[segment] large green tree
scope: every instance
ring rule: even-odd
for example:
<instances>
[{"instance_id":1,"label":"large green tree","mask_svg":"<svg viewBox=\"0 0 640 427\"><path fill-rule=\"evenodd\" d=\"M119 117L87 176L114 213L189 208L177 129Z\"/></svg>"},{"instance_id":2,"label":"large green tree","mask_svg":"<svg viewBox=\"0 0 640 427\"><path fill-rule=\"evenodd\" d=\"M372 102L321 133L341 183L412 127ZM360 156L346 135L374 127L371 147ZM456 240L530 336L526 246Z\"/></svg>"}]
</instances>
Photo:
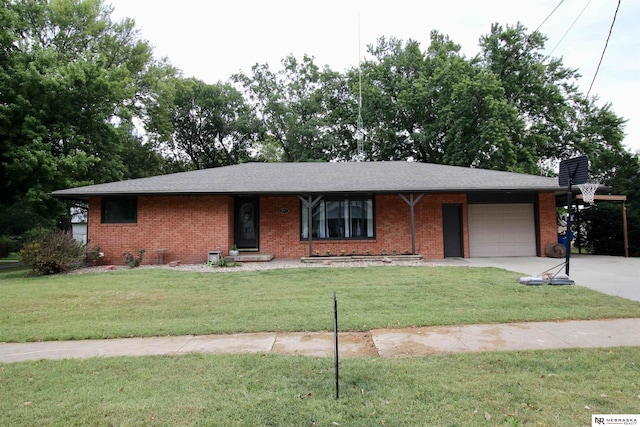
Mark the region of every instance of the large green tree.
<instances>
[{"instance_id":1,"label":"large green tree","mask_svg":"<svg viewBox=\"0 0 640 427\"><path fill-rule=\"evenodd\" d=\"M346 87L342 76L326 67L322 69L315 64L313 58L306 55L300 60L291 55L282 60L282 68L274 73L267 64L255 64L250 76L239 74L234 76L234 80L242 85L264 128L265 134L259 148L261 153L265 148L272 158L287 162L304 161L333 160L338 148L343 143L337 136L337 123L341 120L336 114L330 117L331 109L339 107L334 98L342 96Z\"/></svg>"},{"instance_id":2,"label":"large green tree","mask_svg":"<svg viewBox=\"0 0 640 427\"><path fill-rule=\"evenodd\" d=\"M151 68L155 66L149 44L139 38L133 21L113 22L110 17L111 8L99 0L3 0L2 9L0 88L2 99L0 106L0 194L0 213L4 220L1 225L4 232L19 233L29 226L54 223L56 217L65 214L65 205L46 196L52 190L85 184L102 182L149 174L149 169L162 164L156 153L143 146L142 138L135 137L133 119L139 116L150 86L146 76Z\"/></svg>"},{"instance_id":3,"label":"large green tree","mask_svg":"<svg viewBox=\"0 0 640 427\"><path fill-rule=\"evenodd\" d=\"M510 170L518 169L517 158L510 136L522 127L515 110L506 102L504 90L496 76L460 54L460 48L447 37L435 31L431 35L431 45L423 52L418 42L410 40L406 43L397 39L379 39L376 46L370 46L369 51L373 58L362 65L363 95L363 115L366 138L366 157L372 160L412 159L417 161Z\"/></svg>"},{"instance_id":4,"label":"large green tree","mask_svg":"<svg viewBox=\"0 0 640 427\"><path fill-rule=\"evenodd\" d=\"M175 161L184 163L193 168L198 169L236 164L250 159L251 147L260 132L260 127L252 110L238 90L231 85L223 83L207 84L194 78L184 79L177 75L159 83L156 101L150 104L147 126L151 139L159 151Z\"/></svg>"},{"instance_id":5,"label":"large green tree","mask_svg":"<svg viewBox=\"0 0 640 427\"><path fill-rule=\"evenodd\" d=\"M516 108L518 115L527 126L510 136L518 148L519 160L529 164L533 162L540 171L554 172L559 161L584 154L590 157L590 176L608 187L608 193L627 195L628 218L631 254L637 254L640 250L636 243L640 222L638 211L640 200L638 156L630 153L623 146L625 120L614 113L610 104L599 106L597 97L588 98L577 89L578 71L566 68L561 59L548 57L542 54L547 39L539 32L528 33L522 24L504 27L494 23L489 34L482 37L480 42L481 52L478 58L483 66L498 77L504 89L507 102ZM586 244L596 253L607 254L624 254L623 239L623 230L620 205L599 202L581 212L587 228Z\"/></svg>"},{"instance_id":6,"label":"large green tree","mask_svg":"<svg viewBox=\"0 0 640 427\"><path fill-rule=\"evenodd\" d=\"M597 107L596 98L588 99L579 91L577 85L578 71L564 66L562 59L549 57L543 54L547 37L536 31L529 33L523 25L519 23L514 26L493 24L490 33L480 38L481 53L477 56L483 67L496 75L504 89L507 102L514 107L525 125L522 131L511 134L511 139L518 148L519 161L527 163L535 162L540 170L546 170L557 161L583 154L592 154L603 151L624 151L621 143L624 120L614 115L609 106Z\"/></svg>"}]
</instances>

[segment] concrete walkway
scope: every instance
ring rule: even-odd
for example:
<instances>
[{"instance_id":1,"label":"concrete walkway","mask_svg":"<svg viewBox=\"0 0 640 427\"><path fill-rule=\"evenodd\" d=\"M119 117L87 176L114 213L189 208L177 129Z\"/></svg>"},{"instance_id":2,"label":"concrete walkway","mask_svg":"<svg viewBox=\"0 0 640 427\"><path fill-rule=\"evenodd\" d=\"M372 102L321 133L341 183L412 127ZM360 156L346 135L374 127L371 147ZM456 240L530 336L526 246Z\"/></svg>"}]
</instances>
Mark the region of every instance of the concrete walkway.
<instances>
[{"instance_id":1,"label":"concrete walkway","mask_svg":"<svg viewBox=\"0 0 640 427\"><path fill-rule=\"evenodd\" d=\"M581 321L542 322L392 329L382 329L359 333L339 333L339 357L381 357L386 358L409 357L456 352L504 351L627 346L640 346L640 318L626 319ZM0 343L0 361L5 363L32 360L124 356L159 355L178 355L190 353L269 353L323 357L334 357L334 341L333 332L315 333L267 333L139 338L73 341L56 341L29 343Z\"/></svg>"},{"instance_id":2,"label":"concrete walkway","mask_svg":"<svg viewBox=\"0 0 640 427\"><path fill-rule=\"evenodd\" d=\"M570 278L579 286L584 286L596 291L633 300L640 301L640 258L628 258L612 256L584 255L572 255L570 262ZM461 263L475 267L495 267L522 273L526 276L535 276L564 262L564 258L560 259L541 257L490 257L488 258L476 258L460 259ZM560 269L564 274L564 266L552 270L553 274Z\"/></svg>"},{"instance_id":3,"label":"concrete walkway","mask_svg":"<svg viewBox=\"0 0 640 427\"><path fill-rule=\"evenodd\" d=\"M640 318L611 320L544 322L413 328L409 329L383 329L360 333L340 333L339 338L340 357L405 357L454 352L498 351L625 346L640 346ZM332 333L256 333L249 334L161 337L100 340L39 342L35 343L0 343L0 362L14 362L28 360L147 355L176 355L190 353L270 353L334 357L334 338ZM637 276L640 271L640 258L629 258L585 255L571 257L570 276L578 286L584 286L603 293L640 301L640 281ZM476 267L498 267L530 276L539 274L561 263L562 259L530 257L497 257L490 258L456 259L446 260L446 264Z\"/></svg>"}]
</instances>

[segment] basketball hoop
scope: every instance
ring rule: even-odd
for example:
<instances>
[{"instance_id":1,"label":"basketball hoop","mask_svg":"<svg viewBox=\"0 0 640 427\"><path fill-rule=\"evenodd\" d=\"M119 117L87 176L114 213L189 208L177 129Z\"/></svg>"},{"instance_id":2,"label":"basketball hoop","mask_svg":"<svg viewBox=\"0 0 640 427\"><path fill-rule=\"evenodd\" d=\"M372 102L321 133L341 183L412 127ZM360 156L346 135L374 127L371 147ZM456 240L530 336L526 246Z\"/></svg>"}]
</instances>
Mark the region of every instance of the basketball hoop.
<instances>
[{"instance_id":1,"label":"basketball hoop","mask_svg":"<svg viewBox=\"0 0 640 427\"><path fill-rule=\"evenodd\" d=\"M576 185L579 187L583 197L583 201L586 203L593 204L594 202L594 195L600 184L597 182L588 182Z\"/></svg>"}]
</instances>

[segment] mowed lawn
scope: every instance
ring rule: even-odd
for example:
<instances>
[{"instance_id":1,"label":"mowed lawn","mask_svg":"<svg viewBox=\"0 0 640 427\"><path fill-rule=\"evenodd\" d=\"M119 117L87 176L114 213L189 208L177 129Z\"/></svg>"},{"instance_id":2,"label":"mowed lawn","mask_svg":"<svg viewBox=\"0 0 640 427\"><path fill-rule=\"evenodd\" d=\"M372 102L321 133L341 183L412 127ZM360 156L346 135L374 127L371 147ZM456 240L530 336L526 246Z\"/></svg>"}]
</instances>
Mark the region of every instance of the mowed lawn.
<instances>
[{"instance_id":1,"label":"mowed lawn","mask_svg":"<svg viewBox=\"0 0 640 427\"><path fill-rule=\"evenodd\" d=\"M340 399L335 399L333 359L265 354L249 355L200 355L100 358L0 364L0 426L11 426L357 426L591 426L592 414L637 414L640 406L640 348L609 348L542 351L453 354L403 359L345 359L340 362Z\"/></svg>"},{"instance_id":2,"label":"mowed lawn","mask_svg":"<svg viewBox=\"0 0 640 427\"><path fill-rule=\"evenodd\" d=\"M197 273L163 269L137 269L98 273L60 275L49 277L26 277L24 272L0 273L0 342L24 342L29 341L269 331L309 331L333 329L333 292L337 292L340 330L360 331L378 328L571 319L590 319L640 316L640 303L598 293L579 286L526 286L515 283L518 274L494 268L378 266L351 268L308 268L226 273Z\"/></svg>"},{"instance_id":3,"label":"mowed lawn","mask_svg":"<svg viewBox=\"0 0 640 427\"><path fill-rule=\"evenodd\" d=\"M637 413L640 406L640 348L608 348L436 355L402 359L361 358L340 360L340 399L335 399L333 359L266 354L153 356L0 363L0 426L49 425L156 426L590 426L592 414ZM532 287L515 284L516 273L494 269L383 266L356 268L320 268L224 273L188 273L171 270L141 269L104 273L28 278L21 272L0 272L0 341L18 341L250 331L331 330L333 323L333 291L337 292L341 330L362 330L385 327L543 320L630 317L640 316L640 303L603 295L578 286Z\"/></svg>"}]
</instances>

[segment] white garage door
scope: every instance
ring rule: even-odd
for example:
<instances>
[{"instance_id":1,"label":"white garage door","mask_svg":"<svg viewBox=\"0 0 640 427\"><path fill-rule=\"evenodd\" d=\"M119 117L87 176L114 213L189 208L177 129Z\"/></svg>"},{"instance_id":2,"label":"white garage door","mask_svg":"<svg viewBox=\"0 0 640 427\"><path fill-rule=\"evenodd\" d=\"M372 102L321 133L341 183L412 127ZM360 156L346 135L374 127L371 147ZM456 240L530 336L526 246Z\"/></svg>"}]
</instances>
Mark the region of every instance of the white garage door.
<instances>
[{"instance_id":1,"label":"white garage door","mask_svg":"<svg viewBox=\"0 0 640 427\"><path fill-rule=\"evenodd\" d=\"M534 210L533 204L496 204L478 205L470 204L468 210L470 257L508 256L536 256L536 244Z\"/></svg>"}]
</instances>

